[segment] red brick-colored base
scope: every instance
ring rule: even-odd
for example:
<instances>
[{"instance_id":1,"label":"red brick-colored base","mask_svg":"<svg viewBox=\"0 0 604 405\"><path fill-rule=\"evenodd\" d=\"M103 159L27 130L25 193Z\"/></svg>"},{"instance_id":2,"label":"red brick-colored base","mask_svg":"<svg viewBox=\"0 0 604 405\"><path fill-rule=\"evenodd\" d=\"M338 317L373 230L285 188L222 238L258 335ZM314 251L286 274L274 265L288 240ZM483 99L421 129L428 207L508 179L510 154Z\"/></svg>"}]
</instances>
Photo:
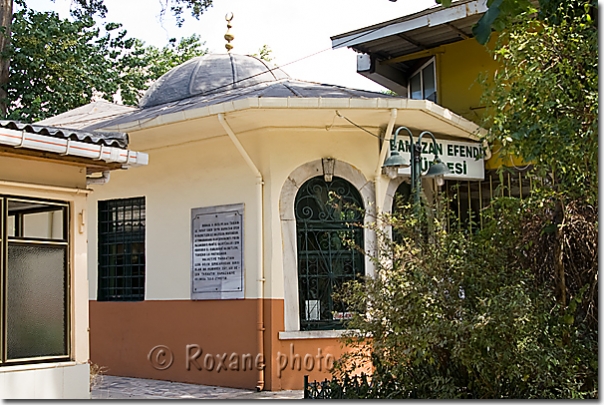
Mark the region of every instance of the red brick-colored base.
<instances>
[{"instance_id":1,"label":"red brick-colored base","mask_svg":"<svg viewBox=\"0 0 604 405\"><path fill-rule=\"evenodd\" d=\"M254 364L257 354L257 338L256 299L240 300L218 300L198 301L182 300L127 302L108 302L90 301L90 317L91 361L106 368L106 373L110 375L155 379L239 388L256 389L258 372ZM325 369L343 353L338 339L309 339L279 340L278 333L284 330L284 303L282 299L264 299L263 303L265 332L264 336L265 390L303 389L303 375L309 375L310 379L320 380L332 375ZM173 363L167 367L171 358Z\"/></svg>"}]
</instances>

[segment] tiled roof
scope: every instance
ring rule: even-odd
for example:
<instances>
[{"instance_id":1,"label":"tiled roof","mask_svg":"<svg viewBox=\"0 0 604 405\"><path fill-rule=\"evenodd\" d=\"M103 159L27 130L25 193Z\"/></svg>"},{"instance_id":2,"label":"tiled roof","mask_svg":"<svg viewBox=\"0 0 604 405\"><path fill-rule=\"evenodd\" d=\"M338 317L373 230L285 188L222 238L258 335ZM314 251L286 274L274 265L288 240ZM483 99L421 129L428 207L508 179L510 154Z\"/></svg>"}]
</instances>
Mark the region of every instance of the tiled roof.
<instances>
[{"instance_id":1,"label":"tiled roof","mask_svg":"<svg viewBox=\"0 0 604 405\"><path fill-rule=\"evenodd\" d=\"M13 130L25 131L25 132L65 139L69 139L77 141L100 145L111 146L121 148L127 148L129 140L126 133L117 132L89 131L55 127L36 124L27 124L15 121L5 120L0 120L0 127Z\"/></svg>"}]
</instances>

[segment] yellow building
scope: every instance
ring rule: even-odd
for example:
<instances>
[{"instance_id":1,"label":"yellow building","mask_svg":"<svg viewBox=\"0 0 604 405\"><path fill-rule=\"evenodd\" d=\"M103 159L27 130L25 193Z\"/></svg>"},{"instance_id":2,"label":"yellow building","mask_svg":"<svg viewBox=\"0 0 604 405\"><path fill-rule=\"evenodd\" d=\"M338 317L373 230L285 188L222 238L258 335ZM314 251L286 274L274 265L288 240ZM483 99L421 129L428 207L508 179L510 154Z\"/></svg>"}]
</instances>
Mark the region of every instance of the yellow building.
<instances>
[{"instance_id":1,"label":"yellow building","mask_svg":"<svg viewBox=\"0 0 604 405\"><path fill-rule=\"evenodd\" d=\"M2 315L0 334L0 397L6 399L85 399L90 397L89 358L87 248L88 216L87 201L92 190L87 186L107 181L110 171L147 164L147 154L127 150L128 138L124 133L101 133L25 124L9 121L0 121L0 275L2 279L0 294L0 307Z\"/></svg>"},{"instance_id":2,"label":"yellow building","mask_svg":"<svg viewBox=\"0 0 604 405\"><path fill-rule=\"evenodd\" d=\"M478 121L483 108L480 104L482 89L477 79L482 75L492 73L497 69L496 63L485 47L472 38L471 29L487 9L485 0L463 0L455 2L448 9L438 6L410 15L331 37L333 49L348 47L359 53L357 57L357 72L403 96L413 99L428 99L472 121Z\"/></svg>"},{"instance_id":3,"label":"yellow building","mask_svg":"<svg viewBox=\"0 0 604 405\"><path fill-rule=\"evenodd\" d=\"M497 64L487 48L493 45L493 40L485 47L473 39L472 28L487 10L487 0L461 0L455 2L449 7L436 6L423 11L331 37L333 49L348 47L357 52L357 72L403 97L411 99L428 99L479 125L484 111L481 99L483 88L480 80L488 80L497 69ZM528 195L530 188L529 180L523 173L528 167L519 159L502 161L498 153L498 145L489 145L486 152L485 173L484 178L449 179L443 189L452 200L452 207L457 213L458 220L471 226L470 216L476 223L481 223L481 211L495 194L521 197ZM496 169L504 165L510 169L500 177Z\"/></svg>"}]
</instances>

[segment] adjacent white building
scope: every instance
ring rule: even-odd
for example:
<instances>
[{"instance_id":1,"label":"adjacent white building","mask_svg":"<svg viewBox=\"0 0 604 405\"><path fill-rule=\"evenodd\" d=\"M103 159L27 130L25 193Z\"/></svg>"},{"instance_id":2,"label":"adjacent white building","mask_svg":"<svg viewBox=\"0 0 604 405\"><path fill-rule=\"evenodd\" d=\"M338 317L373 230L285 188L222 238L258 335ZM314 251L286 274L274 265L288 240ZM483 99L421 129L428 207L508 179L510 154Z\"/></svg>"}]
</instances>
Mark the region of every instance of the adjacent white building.
<instances>
[{"instance_id":1,"label":"adjacent white building","mask_svg":"<svg viewBox=\"0 0 604 405\"><path fill-rule=\"evenodd\" d=\"M124 133L97 133L38 125L27 125L9 121L0 121L0 278L0 311L2 318L0 325L0 399L85 399L90 397L88 285L88 199L91 192L89 184L105 182L110 171L147 164L147 154L127 150L128 138Z\"/></svg>"}]
</instances>

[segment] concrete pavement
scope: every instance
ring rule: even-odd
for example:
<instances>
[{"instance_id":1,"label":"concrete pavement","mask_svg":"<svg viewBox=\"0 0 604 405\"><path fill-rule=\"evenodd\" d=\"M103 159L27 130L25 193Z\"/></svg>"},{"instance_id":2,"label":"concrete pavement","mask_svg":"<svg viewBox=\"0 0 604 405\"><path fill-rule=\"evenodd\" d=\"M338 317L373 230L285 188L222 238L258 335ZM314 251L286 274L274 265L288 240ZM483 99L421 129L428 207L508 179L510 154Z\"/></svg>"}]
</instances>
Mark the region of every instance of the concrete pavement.
<instances>
[{"instance_id":1,"label":"concrete pavement","mask_svg":"<svg viewBox=\"0 0 604 405\"><path fill-rule=\"evenodd\" d=\"M101 375L98 382L94 384L91 393L91 399L217 399L303 399L303 390L281 391L267 391L259 392L243 389L209 386L147 379Z\"/></svg>"}]
</instances>

